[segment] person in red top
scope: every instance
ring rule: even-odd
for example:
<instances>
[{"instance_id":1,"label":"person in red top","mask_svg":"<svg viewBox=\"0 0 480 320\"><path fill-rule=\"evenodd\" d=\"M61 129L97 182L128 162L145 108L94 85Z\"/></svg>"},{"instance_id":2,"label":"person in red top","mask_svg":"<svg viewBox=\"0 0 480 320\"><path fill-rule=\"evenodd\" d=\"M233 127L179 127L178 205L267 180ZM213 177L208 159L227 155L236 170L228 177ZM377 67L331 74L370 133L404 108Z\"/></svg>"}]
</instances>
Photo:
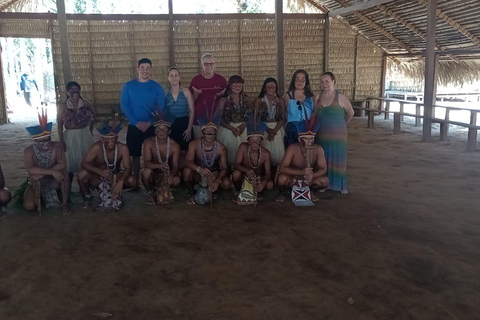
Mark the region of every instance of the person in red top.
<instances>
[{"instance_id":1,"label":"person in red top","mask_svg":"<svg viewBox=\"0 0 480 320\"><path fill-rule=\"evenodd\" d=\"M215 59L212 53L205 53L201 59L203 72L193 78L190 84L189 89L193 95L195 103L194 108L194 115L195 113L193 129L195 140L202 137L201 127L198 124L197 119L202 118L205 114L207 107L211 108L213 104L216 104L221 96L225 93L227 86L227 82L225 78L219 74L215 73ZM216 105L214 109L216 111Z\"/></svg>"}]
</instances>

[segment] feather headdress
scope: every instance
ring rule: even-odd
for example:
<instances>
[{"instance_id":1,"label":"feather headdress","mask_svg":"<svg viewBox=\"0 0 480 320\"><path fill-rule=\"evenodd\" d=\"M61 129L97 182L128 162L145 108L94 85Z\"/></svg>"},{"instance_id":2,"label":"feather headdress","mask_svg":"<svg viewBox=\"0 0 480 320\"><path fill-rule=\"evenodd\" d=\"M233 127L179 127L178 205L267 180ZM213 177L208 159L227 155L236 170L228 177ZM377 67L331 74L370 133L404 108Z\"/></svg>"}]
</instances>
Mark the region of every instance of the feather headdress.
<instances>
[{"instance_id":1,"label":"feather headdress","mask_svg":"<svg viewBox=\"0 0 480 320\"><path fill-rule=\"evenodd\" d=\"M314 111L311 115L309 119L306 110L305 112L305 120L300 121L294 123L297 129L298 135L299 137L304 136L312 136L314 137L319 129L320 125L320 124L317 117L316 111Z\"/></svg>"},{"instance_id":2,"label":"feather headdress","mask_svg":"<svg viewBox=\"0 0 480 320\"><path fill-rule=\"evenodd\" d=\"M175 119L175 115L171 113L169 109L159 110L161 109L157 107L157 109L151 113L153 117L151 121L155 128L156 127L160 125L164 125L170 128L173 123Z\"/></svg>"},{"instance_id":3,"label":"feather headdress","mask_svg":"<svg viewBox=\"0 0 480 320\"><path fill-rule=\"evenodd\" d=\"M266 127L267 127L265 123L259 119L260 118L255 119L252 112L252 114L250 114L249 118L246 124L247 134L248 137L254 136L258 136L263 138Z\"/></svg>"},{"instance_id":4,"label":"feather headdress","mask_svg":"<svg viewBox=\"0 0 480 320\"><path fill-rule=\"evenodd\" d=\"M103 136L112 136L116 135L122 130L122 126L120 121L118 118L118 114L115 114L113 119L104 119L99 122L96 123L96 128L99 133Z\"/></svg>"},{"instance_id":5,"label":"feather headdress","mask_svg":"<svg viewBox=\"0 0 480 320\"><path fill-rule=\"evenodd\" d=\"M52 128L53 125L52 122L47 122L48 120L47 111L42 108L42 112L41 115L39 111L38 115L39 121L39 125L35 126L27 127L26 129L32 137L34 140L46 137L51 136Z\"/></svg>"},{"instance_id":6,"label":"feather headdress","mask_svg":"<svg viewBox=\"0 0 480 320\"><path fill-rule=\"evenodd\" d=\"M216 102L214 101L211 106L211 107L206 106L204 114L200 116L197 120L198 123L201 127L202 133L204 129L209 128L217 129L221 122L221 112L216 107Z\"/></svg>"}]
</instances>

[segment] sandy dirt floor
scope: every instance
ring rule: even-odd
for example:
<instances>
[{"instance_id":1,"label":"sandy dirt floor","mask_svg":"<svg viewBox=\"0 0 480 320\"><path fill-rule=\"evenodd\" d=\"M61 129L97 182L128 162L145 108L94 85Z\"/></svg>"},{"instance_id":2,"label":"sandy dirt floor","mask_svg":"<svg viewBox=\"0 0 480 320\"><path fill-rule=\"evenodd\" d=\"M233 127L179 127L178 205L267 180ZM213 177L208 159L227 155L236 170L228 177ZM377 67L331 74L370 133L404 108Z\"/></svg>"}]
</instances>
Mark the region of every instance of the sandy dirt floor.
<instances>
[{"instance_id":1,"label":"sandy dirt floor","mask_svg":"<svg viewBox=\"0 0 480 320\"><path fill-rule=\"evenodd\" d=\"M117 213L82 212L74 196L74 215L65 218L53 209L40 218L9 206L6 218L0 220L0 319L97 319L111 315L110 319L207 319L211 320L254 319L282 320L311 319L478 319L480 312L480 153L466 153L466 135L462 132L445 142L420 142L420 129L405 124L402 135L393 135L392 121L382 121L379 116L374 129L366 129L366 118L354 118L349 128L349 195L322 200L314 207L295 208L291 202L280 204L273 202L275 193L267 193L257 208L239 206L230 201L230 194L222 193L212 208L186 205L184 188L175 193L177 201L169 207L145 206L143 193L125 193L125 207ZM13 189L24 180L22 150L31 142L22 126L10 124L0 127L0 160L6 173L7 185Z\"/></svg>"}]
</instances>

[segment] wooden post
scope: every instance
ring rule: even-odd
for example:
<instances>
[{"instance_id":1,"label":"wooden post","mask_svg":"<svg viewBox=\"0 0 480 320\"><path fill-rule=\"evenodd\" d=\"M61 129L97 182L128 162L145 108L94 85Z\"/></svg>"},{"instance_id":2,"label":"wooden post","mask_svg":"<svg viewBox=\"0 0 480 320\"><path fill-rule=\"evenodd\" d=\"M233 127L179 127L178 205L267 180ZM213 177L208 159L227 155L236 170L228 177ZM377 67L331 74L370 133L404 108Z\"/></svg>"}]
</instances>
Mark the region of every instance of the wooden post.
<instances>
[{"instance_id":1,"label":"wooden post","mask_svg":"<svg viewBox=\"0 0 480 320\"><path fill-rule=\"evenodd\" d=\"M385 94L386 84L386 77L387 61L387 57L385 51L382 56L382 66L381 85L381 91L380 96L383 98Z\"/></svg>"},{"instance_id":2,"label":"wooden post","mask_svg":"<svg viewBox=\"0 0 480 320\"><path fill-rule=\"evenodd\" d=\"M394 134L399 134L401 131L401 115L398 113L394 113Z\"/></svg>"},{"instance_id":3,"label":"wooden post","mask_svg":"<svg viewBox=\"0 0 480 320\"><path fill-rule=\"evenodd\" d=\"M3 73L2 60L1 55L3 48L0 47L0 90L1 104L3 108L2 113L3 121L0 122L0 124L7 124L8 122L7 106L6 101L4 84Z\"/></svg>"},{"instance_id":4,"label":"wooden post","mask_svg":"<svg viewBox=\"0 0 480 320\"><path fill-rule=\"evenodd\" d=\"M445 134L448 134L449 128L449 119L450 109L448 108L446 108L445 115L445 119L447 123L446 127L445 128Z\"/></svg>"},{"instance_id":5,"label":"wooden post","mask_svg":"<svg viewBox=\"0 0 480 320\"><path fill-rule=\"evenodd\" d=\"M280 96L283 96L285 89L285 82L284 78L285 74L284 57L284 44L283 11L283 0L275 0L275 9L276 31L276 38L277 60L277 64L276 68L277 74L277 80L279 84L279 92Z\"/></svg>"},{"instance_id":6,"label":"wooden post","mask_svg":"<svg viewBox=\"0 0 480 320\"><path fill-rule=\"evenodd\" d=\"M416 127L420 126L421 122L421 105L417 104L416 105L416 114L417 116L415 120L415 127Z\"/></svg>"},{"instance_id":7,"label":"wooden post","mask_svg":"<svg viewBox=\"0 0 480 320\"><path fill-rule=\"evenodd\" d=\"M436 60L435 55L436 21L437 0L428 0L427 9L427 35L425 69L424 105L423 137L424 142L431 139L431 128L433 109L433 105L435 100L434 93L436 77L435 79Z\"/></svg>"},{"instance_id":8,"label":"wooden post","mask_svg":"<svg viewBox=\"0 0 480 320\"><path fill-rule=\"evenodd\" d=\"M374 126L374 118L375 114L373 110L369 110L368 113L368 123L367 127L369 128L373 128Z\"/></svg>"},{"instance_id":9,"label":"wooden post","mask_svg":"<svg viewBox=\"0 0 480 320\"><path fill-rule=\"evenodd\" d=\"M175 64L174 35L174 29L173 8L173 0L168 0L168 4L169 14L168 12L169 18L169 62L171 67L176 65Z\"/></svg>"},{"instance_id":10,"label":"wooden post","mask_svg":"<svg viewBox=\"0 0 480 320\"><path fill-rule=\"evenodd\" d=\"M355 38L355 43L354 62L354 66L353 85L353 100L356 100L357 92L357 80L358 66L357 62L358 58L358 43L359 35L358 32Z\"/></svg>"},{"instance_id":11,"label":"wooden post","mask_svg":"<svg viewBox=\"0 0 480 320\"><path fill-rule=\"evenodd\" d=\"M468 133L468 144L467 151L474 151L476 150L477 136L477 129L475 128L469 128ZM475 126L476 126L477 122L477 111L472 110L471 113L470 125Z\"/></svg>"},{"instance_id":12,"label":"wooden post","mask_svg":"<svg viewBox=\"0 0 480 320\"><path fill-rule=\"evenodd\" d=\"M68 32L66 19L66 15L65 4L64 0L56 0L57 10L57 14L59 27L61 47L62 65L63 77L64 83L72 81L72 75L69 48Z\"/></svg>"},{"instance_id":13,"label":"wooden post","mask_svg":"<svg viewBox=\"0 0 480 320\"><path fill-rule=\"evenodd\" d=\"M402 102L400 102L400 113L404 113L404 103ZM402 114L400 117L400 121L404 122L402 121L404 121L404 117Z\"/></svg>"},{"instance_id":14,"label":"wooden post","mask_svg":"<svg viewBox=\"0 0 480 320\"><path fill-rule=\"evenodd\" d=\"M384 119L387 120L389 119L390 103L390 101L386 101L385 108L385 112Z\"/></svg>"},{"instance_id":15,"label":"wooden post","mask_svg":"<svg viewBox=\"0 0 480 320\"><path fill-rule=\"evenodd\" d=\"M440 141L445 141L447 137L447 133L449 124L448 122L441 122L440 125Z\"/></svg>"},{"instance_id":16,"label":"wooden post","mask_svg":"<svg viewBox=\"0 0 480 320\"><path fill-rule=\"evenodd\" d=\"M327 72L329 69L329 40L330 22L328 13L325 14L324 27L324 72Z\"/></svg>"}]
</instances>

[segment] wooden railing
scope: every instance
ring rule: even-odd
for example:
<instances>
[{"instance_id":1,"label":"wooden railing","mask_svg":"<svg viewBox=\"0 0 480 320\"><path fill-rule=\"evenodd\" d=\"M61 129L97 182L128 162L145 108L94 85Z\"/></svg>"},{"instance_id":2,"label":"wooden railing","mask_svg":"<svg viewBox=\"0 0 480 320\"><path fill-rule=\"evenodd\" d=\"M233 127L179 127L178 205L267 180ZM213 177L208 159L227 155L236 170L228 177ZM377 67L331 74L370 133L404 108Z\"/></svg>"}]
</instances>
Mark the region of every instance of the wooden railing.
<instances>
[{"instance_id":1,"label":"wooden railing","mask_svg":"<svg viewBox=\"0 0 480 320\"><path fill-rule=\"evenodd\" d=\"M368 119L368 127L371 128L374 126L374 117L376 113L384 113L384 118L388 120L392 112L394 116L394 134L400 133L401 129L401 123L404 119L405 116L415 118L415 126L420 126L424 116L421 111L421 107L425 104L416 102L402 100L379 98L369 98L364 101L361 101L361 106L354 106L354 109L367 111ZM440 140L442 141L446 140L450 124L468 128L468 136L467 151L476 151L477 133L480 128L477 124L477 118L480 111L479 109L467 108L451 106L435 105L433 107L432 123L440 123ZM450 120L450 110L465 110L470 112L470 123L459 122ZM445 119L435 118L435 108L441 108L445 109ZM415 105L415 114L403 112L406 104L411 105ZM392 102L400 103L400 111L391 111L390 106ZM381 107L380 109L373 108L373 101L375 100L381 101ZM384 104L384 109L382 107L383 102Z\"/></svg>"}]
</instances>

